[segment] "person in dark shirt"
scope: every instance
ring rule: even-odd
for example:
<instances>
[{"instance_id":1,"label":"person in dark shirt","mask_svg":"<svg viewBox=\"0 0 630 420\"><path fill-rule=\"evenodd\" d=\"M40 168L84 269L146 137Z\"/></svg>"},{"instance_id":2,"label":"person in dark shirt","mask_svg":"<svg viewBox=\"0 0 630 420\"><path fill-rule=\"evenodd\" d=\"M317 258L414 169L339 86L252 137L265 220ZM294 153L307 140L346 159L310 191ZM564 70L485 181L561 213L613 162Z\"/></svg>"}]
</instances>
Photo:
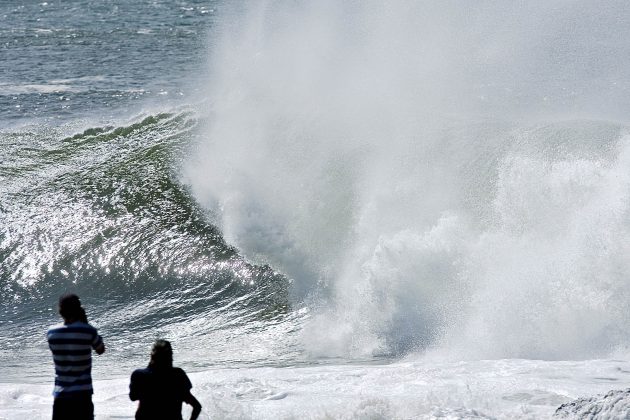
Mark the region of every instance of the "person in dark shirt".
<instances>
[{"instance_id":1,"label":"person in dark shirt","mask_svg":"<svg viewBox=\"0 0 630 420\"><path fill-rule=\"evenodd\" d=\"M130 390L129 396L132 401L140 401L135 416L136 420L156 419L169 420L182 420L181 410L183 401L191 405L193 409L190 420L197 419L201 411L201 404L190 392L192 385L186 374L182 369L173 367L173 354L170 342L163 340L157 340L152 349L150 362L147 368L135 370L131 375Z\"/></svg>"}]
</instances>

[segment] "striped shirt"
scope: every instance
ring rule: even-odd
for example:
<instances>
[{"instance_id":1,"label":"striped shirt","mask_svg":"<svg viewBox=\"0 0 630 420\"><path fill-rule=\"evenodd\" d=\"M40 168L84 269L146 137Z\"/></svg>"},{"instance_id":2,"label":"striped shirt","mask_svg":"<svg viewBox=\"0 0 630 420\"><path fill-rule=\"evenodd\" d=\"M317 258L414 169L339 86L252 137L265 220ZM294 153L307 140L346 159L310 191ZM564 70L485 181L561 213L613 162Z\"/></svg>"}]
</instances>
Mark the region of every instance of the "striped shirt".
<instances>
[{"instance_id":1,"label":"striped shirt","mask_svg":"<svg viewBox=\"0 0 630 420\"><path fill-rule=\"evenodd\" d=\"M91 374L92 350L100 346L103 342L96 329L88 324L80 322L69 323L52 327L48 330L47 337L48 343L52 353L55 366L55 385L53 393L55 398L74 397L93 394Z\"/></svg>"}]
</instances>

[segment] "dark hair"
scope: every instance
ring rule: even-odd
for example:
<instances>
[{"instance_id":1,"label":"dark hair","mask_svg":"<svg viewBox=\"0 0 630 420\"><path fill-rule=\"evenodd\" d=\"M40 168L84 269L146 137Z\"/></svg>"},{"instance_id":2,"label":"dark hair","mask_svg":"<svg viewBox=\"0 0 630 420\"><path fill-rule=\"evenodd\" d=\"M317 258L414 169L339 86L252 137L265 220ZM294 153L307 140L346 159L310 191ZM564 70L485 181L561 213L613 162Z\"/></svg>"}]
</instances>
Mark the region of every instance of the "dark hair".
<instances>
[{"instance_id":1,"label":"dark hair","mask_svg":"<svg viewBox=\"0 0 630 420\"><path fill-rule=\"evenodd\" d=\"M65 319L72 319L87 323L87 317L85 311L82 306L79 297L75 294L67 293L60 296L58 306L59 304L59 312L61 316Z\"/></svg>"},{"instance_id":2,"label":"dark hair","mask_svg":"<svg viewBox=\"0 0 630 420\"><path fill-rule=\"evenodd\" d=\"M173 364L173 353L171 345L169 341L161 339L158 339L154 344L151 353L151 357L149 365L150 367L158 369L171 368Z\"/></svg>"}]
</instances>

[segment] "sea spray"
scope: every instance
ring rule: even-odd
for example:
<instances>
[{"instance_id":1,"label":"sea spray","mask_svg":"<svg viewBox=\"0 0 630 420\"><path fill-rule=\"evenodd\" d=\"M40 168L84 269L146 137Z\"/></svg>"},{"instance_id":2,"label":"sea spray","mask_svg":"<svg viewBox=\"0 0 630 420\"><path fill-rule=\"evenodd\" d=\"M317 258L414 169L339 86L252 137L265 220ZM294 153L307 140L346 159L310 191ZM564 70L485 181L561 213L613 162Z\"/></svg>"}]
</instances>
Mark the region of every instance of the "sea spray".
<instances>
[{"instance_id":1,"label":"sea spray","mask_svg":"<svg viewBox=\"0 0 630 420\"><path fill-rule=\"evenodd\" d=\"M616 18L625 6L618 2L602 7L590 2L533 2L516 6L451 1L438 5L417 4L273 2L247 8L226 26L212 56L205 139L195 144L183 175L199 202L213 214L226 239L252 260L269 264L291 277L294 305L311 307L311 321L301 330L305 349L315 355L363 356L407 353L421 348L456 357L513 357L552 358L601 357L630 340L625 273L628 268L628 201L625 124L614 121L630 108L619 88L628 85L627 65L619 55L608 55L601 45L624 51L617 32L627 33Z\"/></svg>"},{"instance_id":2,"label":"sea spray","mask_svg":"<svg viewBox=\"0 0 630 420\"><path fill-rule=\"evenodd\" d=\"M477 236L465 258L463 274L474 288L466 307L462 308L467 314L464 323L445 334L448 350L459 352L457 356L490 357L518 357L554 359L599 357L627 344L629 311L626 273L630 263L627 257L629 228L628 221L628 143L624 140L618 144L617 156L612 162L595 159L555 160L518 156L507 157L499 169L498 190L492 204L497 219Z\"/></svg>"}]
</instances>

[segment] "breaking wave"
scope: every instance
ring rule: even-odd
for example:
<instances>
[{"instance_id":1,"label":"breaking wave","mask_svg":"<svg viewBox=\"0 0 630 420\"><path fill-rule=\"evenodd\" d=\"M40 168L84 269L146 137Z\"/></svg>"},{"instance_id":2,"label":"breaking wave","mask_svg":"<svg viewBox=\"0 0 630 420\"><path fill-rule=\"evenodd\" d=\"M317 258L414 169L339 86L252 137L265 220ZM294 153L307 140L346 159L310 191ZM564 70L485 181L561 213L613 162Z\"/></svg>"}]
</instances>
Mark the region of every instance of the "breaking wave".
<instances>
[{"instance_id":1,"label":"breaking wave","mask_svg":"<svg viewBox=\"0 0 630 420\"><path fill-rule=\"evenodd\" d=\"M320 356L400 355L419 350L456 357L592 358L627 350L630 340L627 272L629 268L630 150L627 125L617 121L630 109L621 92L628 86L627 61L608 50L623 51L618 33L621 2L605 8L586 2L555 3L531 2L518 7L453 1L431 4L342 3L262 2L236 13L214 45L208 94L207 123L184 168L184 178L198 202L214 215L226 241L236 246L249 260L271 265L292 279L291 299L314 310L300 337L306 350Z\"/></svg>"}]
</instances>

